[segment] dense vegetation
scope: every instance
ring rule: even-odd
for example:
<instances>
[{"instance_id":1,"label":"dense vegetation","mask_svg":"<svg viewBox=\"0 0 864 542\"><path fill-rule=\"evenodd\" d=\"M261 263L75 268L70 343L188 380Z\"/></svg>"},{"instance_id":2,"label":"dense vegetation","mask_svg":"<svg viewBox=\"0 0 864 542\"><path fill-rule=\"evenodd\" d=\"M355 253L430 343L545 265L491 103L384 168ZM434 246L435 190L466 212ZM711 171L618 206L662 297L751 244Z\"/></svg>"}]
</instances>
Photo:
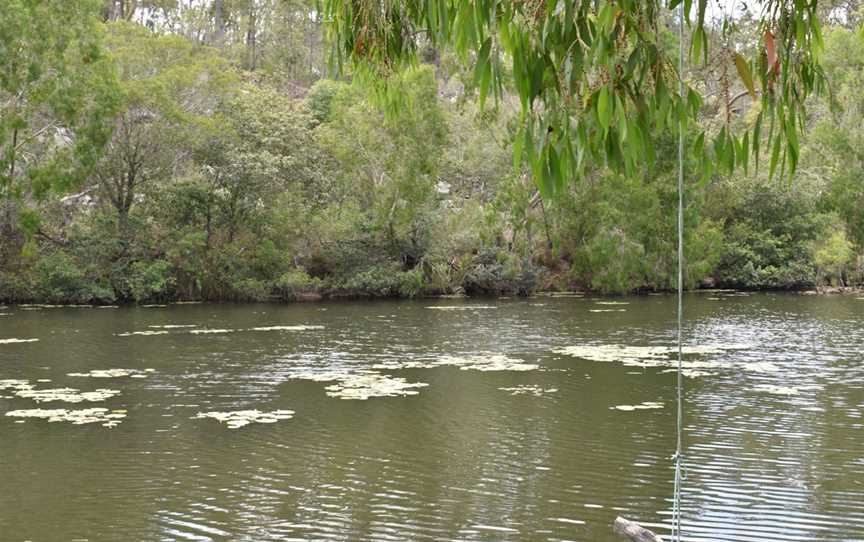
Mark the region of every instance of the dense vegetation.
<instances>
[{"instance_id":1,"label":"dense vegetation","mask_svg":"<svg viewBox=\"0 0 864 542\"><path fill-rule=\"evenodd\" d=\"M410 296L440 293L525 294L534 290L586 288L610 293L671 288L675 281L676 146L674 136L657 133L654 166L641 175L624 174L597 161L580 177L554 193L540 193L527 165L513 168L514 145L519 139L519 100L507 90L507 74L497 106L480 107L475 79L448 49L424 48L420 65L390 75L384 100L379 87L353 83L350 77L329 78L319 12L304 1L139 2L124 0L3 0L0 22L0 299L10 302L35 301L79 303L150 302L177 299L247 300L315 298L320 295ZM825 11L823 64L832 94L810 98L797 171L792 179L769 175L768 157L754 158L746 170L707 169L693 157L687 164L685 239L687 284L753 288L801 288L864 283L864 34L858 2L844 2ZM715 131L758 114L759 104L736 77L717 89L702 85L701 128ZM695 86L709 80L704 71L735 72L734 58L722 52L750 46L752 23L743 15L735 32L724 32L714 60L688 74Z\"/></svg>"}]
</instances>

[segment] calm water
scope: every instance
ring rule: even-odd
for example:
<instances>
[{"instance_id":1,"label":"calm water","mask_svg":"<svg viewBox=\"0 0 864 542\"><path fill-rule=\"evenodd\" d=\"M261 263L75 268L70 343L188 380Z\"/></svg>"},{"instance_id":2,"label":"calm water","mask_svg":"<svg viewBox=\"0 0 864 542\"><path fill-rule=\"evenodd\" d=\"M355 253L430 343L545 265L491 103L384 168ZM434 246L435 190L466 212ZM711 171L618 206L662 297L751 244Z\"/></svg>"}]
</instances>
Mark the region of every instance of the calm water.
<instances>
[{"instance_id":1,"label":"calm water","mask_svg":"<svg viewBox=\"0 0 864 542\"><path fill-rule=\"evenodd\" d=\"M670 514L676 376L659 368L640 368L554 354L551 349L579 345L670 345L674 335L674 298L652 296L620 299L627 305L602 305L595 299L434 300L280 305L174 305L167 307L105 309L84 308L0 309L0 338L39 338L38 342L0 345L0 379L26 379L40 388L117 389L120 395L98 403L41 403L0 391L0 413L15 409L104 407L129 411L117 428L0 417L0 541L277 540L613 540L610 525L619 513L665 532ZM687 379L685 525L688 540L864 540L864 300L783 295L699 294L687 297L687 344L747 344L747 348L694 357L722 365L709 375ZM305 370L355 371L385 361L426 360L473 353L500 353L540 367L530 371L481 371L444 367L380 371L427 385L416 396L345 400L325 395L327 383L290 378ZM294 409L294 419L233 429L211 419L192 419L199 411ZM148 378L74 378L66 373L112 368L153 369ZM557 392L515 396L499 388L534 385ZM154 328L165 324L236 330L230 333L192 334L189 328ZM303 324L324 329L249 331L253 327ZM622 411L610 407L660 401L665 408ZM777 371L744 369L751 362L772 362ZM154 336L116 336L124 332L166 330ZM432 310L428 306L470 306L469 310Z\"/></svg>"}]
</instances>

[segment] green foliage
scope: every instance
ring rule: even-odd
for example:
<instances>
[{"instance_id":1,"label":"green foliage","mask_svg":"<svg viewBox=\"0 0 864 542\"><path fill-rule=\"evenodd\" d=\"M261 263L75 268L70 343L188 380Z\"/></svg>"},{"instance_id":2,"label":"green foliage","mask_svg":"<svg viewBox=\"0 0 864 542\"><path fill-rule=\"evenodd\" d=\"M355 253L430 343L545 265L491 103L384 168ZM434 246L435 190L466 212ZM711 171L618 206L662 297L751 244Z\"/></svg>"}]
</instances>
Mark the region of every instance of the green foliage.
<instances>
[{"instance_id":1,"label":"green foliage","mask_svg":"<svg viewBox=\"0 0 864 542\"><path fill-rule=\"evenodd\" d=\"M341 92L344 92L346 84L341 82L328 79L323 79L315 82L310 89L306 97L306 105L316 125L318 125L331 120L331 116L334 98Z\"/></svg>"},{"instance_id":2,"label":"green foliage","mask_svg":"<svg viewBox=\"0 0 864 542\"><path fill-rule=\"evenodd\" d=\"M339 290L352 295L369 295L379 297L413 297L419 294L423 286L422 275L419 270L400 271L397 266L392 264L370 267L353 273L333 285Z\"/></svg>"},{"instance_id":3,"label":"green foliage","mask_svg":"<svg viewBox=\"0 0 864 542\"><path fill-rule=\"evenodd\" d=\"M159 4L166 18L147 29L132 23L142 4L124 1L123 16L106 12L106 25L85 17L70 25L60 51L40 46L14 53L67 77L51 82L37 66L25 107L10 117L9 87L0 87L3 107L0 174L14 179L0 204L0 301L147 302L183 299L286 301L331 296L417 296L446 293L527 295L538 289L588 289L610 293L671 289L677 280L677 132L680 121L687 131L684 228L685 286L720 285L753 288L800 288L822 283L861 284L864 277L863 123L864 43L861 32L827 29L822 63L834 83L832 97L810 97L806 118L800 105L823 78L811 54L820 47L808 3L766 23L745 15L718 27L700 25L698 3L690 31L691 55L702 58L710 46L712 64L686 74L693 87L682 99L676 90L678 75L670 63L679 42L660 2L491 3L408 2L422 12L434 4L452 11L418 25L417 13L407 12L390 27L442 25L427 39L406 43L398 35L376 52L379 28L371 13L362 51L340 49L357 60L351 82L316 79L313 53L320 12L304 1L225 2L220 17L203 5ZM45 25L90 3L17 2L0 25L0 39L31 43L37 37L11 23L29 10L54 9ZM792 184L769 180L772 169L790 171L800 155ZM20 124L24 154L9 154L10 136ZM766 24L772 29L780 74L768 57ZM45 122L73 139L35 136ZM64 199L50 196L73 185L74 176L82 191ZM106 49L85 63L85 45ZM428 64L410 62L415 44ZM362 21L332 21L349 32ZM368 2L329 5L362 10ZM745 166L745 175L731 174L735 164ZM486 107L486 96L496 96L496 108ZM574 36L585 42L564 51ZM640 35L639 24L655 24ZM484 18L497 5L497 18Z\"/></svg>"},{"instance_id":4,"label":"green foliage","mask_svg":"<svg viewBox=\"0 0 864 542\"><path fill-rule=\"evenodd\" d=\"M165 300L169 297L174 280L171 271L171 264L164 260L157 260L152 262L136 261L131 264L128 275L126 279L132 299L138 302Z\"/></svg>"},{"instance_id":5,"label":"green foliage","mask_svg":"<svg viewBox=\"0 0 864 542\"><path fill-rule=\"evenodd\" d=\"M301 268L294 268L281 275L276 282L275 286L279 293L281 298L285 300L296 300L311 296L316 296L322 288L323 282L320 278L310 276Z\"/></svg>"},{"instance_id":6,"label":"green foliage","mask_svg":"<svg viewBox=\"0 0 864 542\"><path fill-rule=\"evenodd\" d=\"M813 258L822 281L827 281L845 286L846 269L853 261L855 255L852 244L847 238L843 229L832 233L826 232L827 237L815 245Z\"/></svg>"},{"instance_id":7,"label":"green foliage","mask_svg":"<svg viewBox=\"0 0 864 542\"><path fill-rule=\"evenodd\" d=\"M93 167L111 133L111 126L104 121L116 110L119 94L110 59L104 54L101 43L103 32L97 20L100 2L96 0L1 0L0 5L0 140L0 199L3 209L0 219L0 260L12 260L39 228L33 206L53 193L58 194L80 186Z\"/></svg>"},{"instance_id":8,"label":"green foliage","mask_svg":"<svg viewBox=\"0 0 864 542\"><path fill-rule=\"evenodd\" d=\"M703 99L675 70L674 53L666 48L666 23L681 0L541 2L498 0L477 3L447 0L411 0L404 2L329 0L323 3L337 66L349 61L358 73L391 78L393 72L416 62L421 33L435 46L452 47L464 62L472 65L481 109L487 96L502 97L508 82L519 101L521 125L514 150L517 168L525 156L544 199L561 192L569 181L583 177L597 163L603 163L617 172L637 177L653 161L655 134L683 129L689 120L698 120ZM752 74L757 72L762 106L756 120L736 137L728 125L713 135L713 145L704 145L704 137L691 149L704 164L718 163L727 172L757 152L763 136L763 126L768 127L766 145L772 148L771 175L780 163L789 173L795 170L799 153L798 132L803 129L804 104L809 94L825 86L817 58L823 42L815 4L795 0L767 0L758 4L758 22L753 34L765 44L748 60L741 58L737 67L747 87L755 87ZM708 3L687 1L683 2L692 61L708 63L710 27L705 24ZM720 25L724 39L734 20L726 18Z\"/></svg>"},{"instance_id":9,"label":"green foliage","mask_svg":"<svg viewBox=\"0 0 864 542\"><path fill-rule=\"evenodd\" d=\"M110 302L114 300L114 296L110 288L88 276L86 269L65 252L55 251L38 260L34 268L34 278L36 285L34 292L37 298L51 302L67 303Z\"/></svg>"},{"instance_id":10,"label":"green foliage","mask_svg":"<svg viewBox=\"0 0 864 542\"><path fill-rule=\"evenodd\" d=\"M753 288L803 288L812 286L815 282L815 271L810 248L822 231L822 217L815 212L814 203L800 198L788 187L769 182L734 188L743 191L732 209L727 210L726 243L716 273L720 285L730 287Z\"/></svg>"}]
</instances>

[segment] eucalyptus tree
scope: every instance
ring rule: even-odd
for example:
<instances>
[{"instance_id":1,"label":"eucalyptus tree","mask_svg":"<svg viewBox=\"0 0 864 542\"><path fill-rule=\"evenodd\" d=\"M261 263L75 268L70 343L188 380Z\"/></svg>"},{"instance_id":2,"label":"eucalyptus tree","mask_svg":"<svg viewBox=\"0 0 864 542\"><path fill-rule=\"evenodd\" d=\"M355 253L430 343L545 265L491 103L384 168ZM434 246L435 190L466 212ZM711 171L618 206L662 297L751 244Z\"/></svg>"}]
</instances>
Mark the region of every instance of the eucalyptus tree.
<instances>
[{"instance_id":1,"label":"eucalyptus tree","mask_svg":"<svg viewBox=\"0 0 864 542\"><path fill-rule=\"evenodd\" d=\"M213 116L220 104L230 93L235 78L227 64L211 49L197 45L177 36L159 36L140 26L118 21L108 27L107 45L115 60L121 87L121 103L113 120L114 132L94 173L96 187L103 200L115 211L119 231L125 235L131 209L143 194L142 190L150 183L171 178L188 156L188 141L195 138L199 132L218 129Z\"/></svg>"},{"instance_id":2,"label":"eucalyptus tree","mask_svg":"<svg viewBox=\"0 0 864 542\"><path fill-rule=\"evenodd\" d=\"M1 244L17 248L24 239L18 226L22 225L32 233L38 228L38 215L27 211L27 204L40 199L51 191L62 192L79 185L95 163L110 134L110 127L105 121L115 110L117 103L117 88L110 62L102 52L102 33L98 25L99 0L0 0L0 138L0 197L3 207Z\"/></svg>"},{"instance_id":3,"label":"eucalyptus tree","mask_svg":"<svg viewBox=\"0 0 864 542\"><path fill-rule=\"evenodd\" d=\"M490 95L498 99L510 84L521 103L521 128L513 146L516 165L526 158L541 192L547 196L560 192L568 181L583 176L588 168L601 164L628 175L638 175L655 161L655 139L661 134L688 129L698 120L702 97L698 89L678 68L668 30L675 28L674 11L682 0L325 0L324 7L336 65L351 62L357 75L384 76L416 62L422 44L452 47L465 63L471 64L481 103ZM757 163L762 147L767 146L770 173L795 171L799 153L798 134L803 129L805 100L813 93L824 89L825 80L817 58L823 44L816 0L754 0L740 3L754 14L753 39L761 44L748 55L731 51L737 75L758 105L749 125L736 131L728 122L715 130L696 132L690 139L690 152L698 156L703 177L749 164L752 155ZM708 0L683 0L688 52L692 63L708 62L709 34L730 32L736 21L729 15L711 24Z\"/></svg>"}]
</instances>

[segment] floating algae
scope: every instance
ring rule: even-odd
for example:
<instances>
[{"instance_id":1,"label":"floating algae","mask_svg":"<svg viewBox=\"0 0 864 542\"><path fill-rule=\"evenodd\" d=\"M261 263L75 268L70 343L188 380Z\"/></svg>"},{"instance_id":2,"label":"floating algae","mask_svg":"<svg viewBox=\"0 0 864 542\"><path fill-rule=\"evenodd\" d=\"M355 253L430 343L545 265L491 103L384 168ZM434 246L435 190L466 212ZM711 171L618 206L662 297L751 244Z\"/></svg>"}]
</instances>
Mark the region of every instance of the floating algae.
<instances>
[{"instance_id":1,"label":"floating algae","mask_svg":"<svg viewBox=\"0 0 864 542\"><path fill-rule=\"evenodd\" d=\"M439 357L434 363L438 366L450 365L459 367L462 370L493 371L529 371L539 369L539 365L526 363L521 360L512 358L502 354L480 354L482 355L458 356L453 356L447 355Z\"/></svg>"},{"instance_id":2,"label":"floating algae","mask_svg":"<svg viewBox=\"0 0 864 542\"><path fill-rule=\"evenodd\" d=\"M514 387L500 387L499 390L510 392L510 395L532 395L538 397L544 396L544 395L558 392L558 388L542 388L536 385L519 385Z\"/></svg>"},{"instance_id":3,"label":"floating algae","mask_svg":"<svg viewBox=\"0 0 864 542\"><path fill-rule=\"evenodd\" d=\"M635 405L618 405L609 408L613 410L626 411L642 410L653 409L659 409L663 408L663 404L659 402L645 402Z\"/></svg>"},{"instance_id":4,"label":"floating algae","mask_svg":"<svg viewBox=\"0 0 864 542\"><path fill-rule=\"evenodd\" d=\"M499 308L495 306L481 305L442 305L440 306L428 306L424 308L429 309L447 311L454 311L477 310L495 309Z\"/></svg>"},{"instance_id":5,"label":"floating algae","mask_svg":"<svg viewBox=\"0 0 864 542\"><path fill-rule=\"evenodd\" d=\"M5 379L0 381L0 391L8 389L14 389L18 390L27 389L32 389L33 385L27 380L21 379Z\"/></svg>"},{"instance_id":6,"label":"floating algae","mask_svg":"<svg viewBox=\"0 0 864 542\"><path fill-rule=\"evenodd\" d=\"M87 402L96 402L103 401L120 394L120 390L102 389L98 389L94 391L82 392L73 388L64 388L36 389L32 387L18 388L14 393L17 397L31 399L38 403L59 401L72 403Z\"/></svg>"},{"instance_id":7,"label":"floating algae","mask_svg":"<svg viewBox=\"0 0 864 542\"><path fill-rule=\"evenodd\" d=\"M139 331L127 332L115 334L115 336L121 337L136 336L146 336L161 335L168 334L168 331L160 330L156 331L152 330L148 330L144 331Z\"/></svg>"},{"instance_id":8,"label":"floating algae","mask_svg":"<svg viewBox=\"0 0 864 542\"><path fill-rule=\"evenodd\" d=\"M94 370L84 373L77 372L67 373L67 376L74 377L108 378L130 377L137 378L146 378L149 374L156 371L153 369L146 369L143 371L132 369L113 368L115 369L100 369Z\"/></svg>"},{"instance_id":9,"label":"floating algae","mask_svg":"<svg viewBox=\"0 0 864 542\"><path fill-rule=\"evenodd\" d=\"M566 355L591 361L604 362L619 362L626 366L651 367L677 367L677 348L660 346L642 347L615 345L586 345L584 346L571 346L552 350L554 353ZM703 376L707 374L703 370L722 368L730 366L717 361L683 360L681 365L685 376ZM720 354L730 350L748 348L744 345L724 345L720 346L710 345L697 347L682 347L682 354L687 356L698 355ZM747 363L740 367L758 372L765 372L775 369L773 365L768 362Z\"/></svg>"},{"instance_id":10,"label":"floating algae","mask_svg":"<svg viewBox=\"0 0 864 542\"><path fill-rule=\"evenodd\" d=\"M521 360L515 359L502 354L495 354L488 353L463 356L446 355L430 360L385 361L372 366L373 369L386 370L417 369L422 369L446 366L454 366L464 370L493 371L527 371L539 369L539 365L526 363Z\"/></svg>"},{"instance_id":11,"label":"floating algae","mask_svg":"<svg viewBox=\"0 0 864 542\"><path fill-rule=\"evenodd\" d=\"M386 397L418 395L417 388L426 387L428 383L418 382L407 382L404 378L387 376L379 373L365 373L363 374L352 374L344 376L335 383L325 388L328 396L352 400L364 400L374 397Z\"/></svg>"},{"instance_id":12,"label":"floating algae","mask_svg":"<svg viewBox=\"0 0 864 542\"><path fill-rule=\"evenodd\" d=\"M318 325L286 325L282 326L271 326L255 327L248 329L251 331L298 331L317 330L324 329L324 326Z\"/></svg>"},{"instance_id":13,"label":"floating algae","mask_svg":"<svg viewBox=\"0 0 864 542\"><path fill-rule=\"evenodd\" d=\"M19 418L32 418L45 419L49 422L68 422L74 425L79 425L97 423L101 424L103 427L112 428L119 424L122 419L126 417L125 412L117 411L110 411L106 408L101 408L75 409L71 410L63 409L40 409L23 409L6 412L5 416Z\"/></svg>"},{"instance_id":14,"label":"floating algae","mask_svg":"<svg viewBox=\"0 0 864 542\"><path fill-rule=\"evenodd\" d=\"M783 395L787 396L798 395L799 391L799 388L787 386L783 386L767 384L762 384L754 387L755 390L771 394L778 395Z\"/></svg>"},{"instance_id":15,"label":"floating algae","mask_svg":"<svg viewBox=\"0 0 864 542\"><path fill-rule=\"evenodd\" d=\"M415 389L429 385L421 382L408 382L403 378L384 375L376 371L364 371L306 371L293 373L289 378L307 380L318 382L333 382L331 386L324 387L328 396L344 399L350 399L365 400L372 397L386 397L416 395L420 393Z\"/></svg>"},{"instance_id":16,"label":"floating algae","mask_svg":"<svg viewBox=\"0 0 864 542\"><path fill-rule=\"evenodd\" d=\"M295 412L291 410L276 410L268 412L261 411L257 410L226 411L224 412L215 411L209 412L199 412L191 419L196 419L211 418L225 424L231 429L236 429L254 423L275 423L281 420L291 419Z\"/></svg>"},{"instance_id":17,"label":"floating algae","mask_svg":"<svg viewBox=\"0 0 864 542\"><path fill-rule=\"evenodd\" d=\"M34 338L30 339L8 338L10 339L0 339L0 344L9 344L26 343L37 342L39 339Z\"/></svg>"}]
</instances>

